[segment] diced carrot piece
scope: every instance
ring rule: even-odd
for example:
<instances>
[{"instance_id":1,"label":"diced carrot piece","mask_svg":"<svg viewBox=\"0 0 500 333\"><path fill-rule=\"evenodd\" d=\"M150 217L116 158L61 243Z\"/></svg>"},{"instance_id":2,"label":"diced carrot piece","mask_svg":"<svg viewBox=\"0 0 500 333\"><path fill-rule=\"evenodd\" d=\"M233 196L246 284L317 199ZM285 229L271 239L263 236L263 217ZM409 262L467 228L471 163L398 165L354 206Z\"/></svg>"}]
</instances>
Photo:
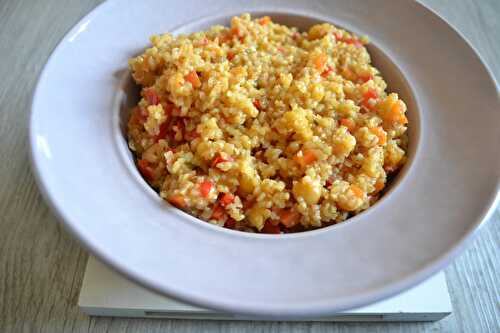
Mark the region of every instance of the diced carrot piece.
<instances>
[{"instance_id":1,"label":"diced carrot piece","mask_svg":"<svg viewBox=\"0 0 500 333\"><path fill-rule=\"evenodd\" d=\"M217 164L225 161L226 160L219 155L217 155L212 161L211 167L216 167Z\"/></svg>"},{"instance_id":2,"label":"diced carrot piece","mask_svg":"<svg viewBox=\"0 0 500 333\"><path fill-rule=\"evenodd\" d=\"M404 113L403 112L403 107L400 100L397 101L397 102L393 104L392 108L391 108L393 112L400 114Z\"/></svg>"},{"instance_id":3,"label":"diced carrot piece","mask_svg":"<svg viewBox=\"0 0 500 333\"><path fill-rule=\"evenodd\" d=\"M375 135L378 137L378 144L380 145L384 145L387 141L387 133L380 127L376 127L374 128L370 128L370 131Z\"/></svg>"},{"instance_id":4,"label":"diced carrot piece","mask_svg":"<svg viewBox=\"0 0 500 333\"><path fill-rule=\"evenodd\" d=\"M303 152L303 161L304 165L309 165L317 161L317 157L315 152L314 151L309 149L305 149Z\"/></svg>"},{"instance_id":5,"label":"diced carrot piece","mask_svg":"<svg viewBox=\"0 0 500 333\"><path fill-rule=\"evenodd\" d=\"M267 220L264 225L264 226L261 231L263 232L261 233L274 234L280 234L281 232L279 225L275 225L269 220Z\"/></svg>"},{"instance_id":6,"label":"diced carrot piece","mask_svg":"<svg viewBox=\"0 0 500 333\"><path fill-rule=\"evenodd\" d=\"M191 83L191 85L195 88L197 88L201 86L201 82L199 77L196 71L191 71L185 76L185 80Z\"/></svg>"},{"instance_id":7,"label":"diced carrot piece","mask_svg":"<svg viewBox=\"0 0 500 333\"><path fill-rule=\"evenodd\" d=\"M150 166L149 162L143 159L141 159L137 161L138 168L140 172L146 179L147 180L152 181L154 178L154 171L152 167Z\"/></svg>"},{"instance_id":8,"label":"diced carrot piece","mask_svg":"<svg viewBox=\"0 0 500 333\"><path fill-rule=\"evenodd\" d=\"M314 65L317 70L322 70L326 64L327 62L327 57L325 54L321 53L314 59Z\"/></svg>"},{"instance_id":9,"label":"diced carrot piece","mask_svg":"<svg viewBox=\"0 0 500 333\"><path fill-rule=\"evenodd\" d=\"M326 68L321 74L322 77L326 77L333 71L333 67L332 67L328 65L327 64Z\"/></svg>"},{"instance_id":10,"label":"diced carrot piece","mask_svg":"<svg viewBox=\"0 0 500 333\"><path fill-rule=\"evenodd\" d=\"M299 221L300 217L300 213L297 212L290 209L282 209L278 214L280 218L280 222L288 228L295 226Z\"/></svg>"},{"instance_id":11,"label":"diced carrot piece","mask_svg":"<svg viewBox=\"0 0 500 333\"><path fill-rule=\"evenodd\" d=\"M374 89L368 89L368 91L367 92L363 94L363 98L366 99L376 99L378 98L378 94L376 90Z\"/></svg>"},{"instance_id":12,"label":"diced carrot piece","mask_svg":"<svg viewBox=\"0 0 500 333\"><path fill-rule=\"evenodd\" d=\"M315 162L317 159L316 153L312 150L306 149L303 152L303 160L305 164L305 165L309 165Z\"/></svg>"},{"instance_id":13,"label":"diced carrot piece","mask_svg":"<svg viewBox=\"0 0 500 333\"><path fill-rule=\"evenodd\" d=\"M181 114L181 109L171 103L162 103L163 108L167 116L169 115L172 116L180 116Z\"/></svg>"},{"instance_id":14,"label":"diced carrot piece","mask_svg":"<svg viewBox=\"0 0 500 333\"><path fill-rule=\"evenodd\" d=\"M408 120L406 116L407 115L402 114L400 117L399 121L401 122L399 123L406 124L408 123Z\"/></svg>"},{"instance_id":15,"label":"diced carrot piece","mask_svg":"<svg viewBox=\"0 0 500 333\"><path fill-rule=\"evenodd\" d=\"M154 88L148 88L144 90L144 96L147 101L149 105L156 105L160 103L160 100L159 96Z\"/></svg>"},{"instance_id":16,"label":"diced carrot piece","mask_svg":"<svg viewBox=\"0 0 500 333\"><path fill-rule=\"evenodd\" d=\"M234 195L233 195L229 193L224 193L219 200L219 204L220 202L221 206L226 207L231 204L234 200L235 199Z\"/></svg>"},{"instance_id":17,"label":"diced carrot piece","mask_svg":"<svg viewBox=\"0 0 500 333\"><path fill-rule=\"evenodd\" d=\"M205 198L209 198L208 197L213 186L213 184L212 182L207 180L208 181L203 181L200 185L200 191L201 195Z\"/></svg>"},{"instance_id":18,"label":"diced carrot piece","mask_svg":"<svg viewBox=\"0 0 500 333\"><path fill-rule=\"evenodd\" d=\"M166 121L161 124L160 125L159 134L155 137L155 141L157 142L161 139L165 139L167 136L169 128L169 121Z\"/></svg>"},{"instance_id":19,"label":"diced carrot piece","mask_svg":"<svg viewBox=\"0 0 500 333\"><path fill-rule=\"evenodd\" d=\"M231 33L237 36L240 36L241 32L241 30L237 27L232 27L230 31L231 31Z\"/></svg>"},{"instance_id":20,"label":"diced carrot piece","mask_svg":"<svg viewBox=\"0 0 500 333\"><path fill-rule=\"evenodd\" d=\"M217 220L221 220L223 219L225 215L225 211L223 207L218 204L215 204L213 207L213 211L211 216L210 219Z\"/></svg>"},{"instance_id":21,"label":"diced carrot piece","mask_svg":"<svg viewBox=\"0 0 500 333\"><path fill-rule=\"evenodd\" d=\"M365 93L363 95L363 99L361 103L361 105L368 109L371 109L372 107L369 102L370 99L376 99L378 98L378 94L375 89L370 89Z\"/></svg>"},{"instance_id":22,"label":"diced carrot piece","mask_svg":"<svg viewBox=\"0 0 500 333\"><path fill-rule=\"evenodd\" d=\"M360 47L364 45L357 39L353 38L344 38L346 39L342 39L342 41L348 44L352 44L357 47Z\"/></svg>"},{"instance_id":23,"label":"diced carrot piece","mask_svg":"<svg viewBox=\"0 0 500 333\"><path fill-rule=\"evenodd\" d=\"M224 226L226 228L231 229L235 229L236 225L236 221L234 219L230 218L228 218L225 223Z\"/></svg>"},{"instance_id":24,"label":"diced carrot piece","mask_svg":"<svg viewBox=\"0 0 500 333\"><path fill-rule=\"evenodd\" d=\"M232 27L231 30L232 35L236 36L241 43L243 43L245 39L245 36L241 30L237 27Z\"/></svg>"},{"instance_id":25,"label":"diced carrot piece","mask_svg":"<svg viewBox=\"0 0 500 333\"><path fill-rule=\"evenodd\" d=\"M221 156L223 155L217 154L215 158L213 160L211 166L216 168L217 164L224 162L232 161L233 160L229 158L225 158Z\"/></svg>"},{"instance_id":26,"label":"diced carrot piece","mask_svg":"<svg viewBox=\"0 0 500 333\"><path fill-rule=\"evenodd\" d=\"M343 67L341 73L344 78L351 81L355 81L357 77L355 73L350 69L347 67Z\"/></svg>"},{"instance_id":27,"label":"diced carrot piece","mask_svg":"<svg viewBox=\"0 0 500 333\"><path fill-rule=\"evenodd\" d=\"M399 123L400 121L400 117L401 115L399 113L391 111L389 114L389 121L392 123Z\"/></svg>"},{"instance_id":28,"label":"diced carrot piece","mask_svg":"<svg viewBox=\"0 0 500 333\"><path fill-rule=\"evenodd\" d=\"M356 197L361 198L363 198L364 194L363 190L361 188L354 184L351 184L350 187L350 189Z\"/></svg>"},{"instance_id":29,"label":"diced carrot piece","mask_svg":"<svg viewBox=\"0 0 500 333\"><path fill-rule=\"evenodd\" d=\"M265 17L261 17L258 21L259 24L261 25L265 25L271 23L271 18L268 16L263 16Z\"/></svg>"},{"instance_id":30,"label":"diced carrot piece","mask_svg":"<svg viewBox=\"0 0 500 333\"><path fill-rule=\"evenodd\" d=\"M376 194L377 193L379 192L385 187L385 183L380 179L378 179L374 185L375 189Z\"/></svg>"},{"instance_id":31,"label":"diced carrot piece","mask_svg":"<svg viewBox=\"0 0 500 333\"><path fill-rule=\"evenodd\" d=\"M346 36L344 37L341 33L337 32L333 34L334 35L337 41L355 45L356 47L360 47L364 45L362 43L359 39L355 38L350 38Z\"/></svg>"},{"instance_id":32,"label":"diced carrot piece","mask_svg":"<svg viewBox=\"0 0 500 333\"><path fill-rule=\"evenodd\" d=\"M316 153L312 150L308 149L304 149L306 150L303 150L301 155L296 155L294 156L294 160L303 167L311 164L315 162L317 159Z\"/></svg>"},{"instance_id":33,"label":"diced carrot piece","mask_svg":"<svg viewBox=\"0 0 500 333\"><path fill-rule=\"evenodd\" d=\"M220 43L224 44L225 43L229 42L232 38L231 34L229 33L223 33L219 38Z\"/></svg>"},{"instance_id":34,"label":"diced carrot piece","mask_svg":"<svg viewBox=\"0 0 500 333\"><path fill-rule=\"evenodd\" d=\"M342 118L344 119L340 119L340 124L343 126L347 127L350 132L354 132L355 128L356 130L356 125L355 121L349 118Z\"/></svg>"},{"instance_id":35,"label":"diced carrot piece","mask_svg":"<svg viewBox=\"0 0 500 333\"><path fill-rule=\"evenodd\" d=\"M359 76L359 78L361 81L362 82L366 82L373 79L373 75L370 73L368 74L364 74Z\"/></svg>"},{"instance_id":36,"label":"diced carrot piece","mask_svg":"<svg viewBox=\"0 0 500 333\"><path fill-rule=\"evenodd\" d=\"M253 101L253 105L260 111L262 108L262 106L259 100L257 99Z\"/></svg>"},{"instance_id":37,"label":"diced carrot piece","mask_svg":"<svg viewBox=\"0 0 500 333\"><path fill-rule=\"evenodd\" d=\"M403 114L403 109L400 101L397 101L392 107L390 111L389 117L390 122L405 124L407 124L408 120L404 113Z\"/></svg>"},{"instance_id":38,"label":"diced carrot piece","mask_svg":"<svg viewBox=\"0 0 500 333\"><path fill-rule=\"evenodd\" d=\"M181 195L171 195L168 199L168 200L170 203L178 208L184 208L186 207L186 203L184 197Z\"/></svg>"},{"instance_id":39,"label":"diced carrot piece","mask_svg":"<svg viewBox=\"0 0 500 333\"><path fill-rule=\"evenodd\" d=\"M335 144L332 146L332 150L335 155L339 155L343 153L345 148L340 144Z\"/></svg>"}]
</instances>

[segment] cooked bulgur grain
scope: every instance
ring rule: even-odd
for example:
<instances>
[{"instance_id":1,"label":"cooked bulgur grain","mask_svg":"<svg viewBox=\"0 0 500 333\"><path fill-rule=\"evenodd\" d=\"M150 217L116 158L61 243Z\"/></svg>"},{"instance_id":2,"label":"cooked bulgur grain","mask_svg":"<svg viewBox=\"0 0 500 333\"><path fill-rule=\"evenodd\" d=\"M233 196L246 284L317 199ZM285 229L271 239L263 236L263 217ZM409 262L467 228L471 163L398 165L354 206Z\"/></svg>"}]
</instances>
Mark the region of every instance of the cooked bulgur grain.
<instances>
[{"instance_id":1,"label":"cooked bulgur grain","mask_svg":"<svg viewBox=\"0 0 500 333\"><path fill-rule=\"evenodd\" d=\"M407 119L405 103L394 93L385 93L386 85L378 70L371 65L369 54L364 46L367 40L329 24L314 25L306 32L274 23L266 16L252 21L249 14L232 18L230 27L216 26L207 31L174 37L169 34L151 37L152 46L141 55L130 60L130 67L134 81L141 86L141 99L132 112L128 125L129 148L136 154L138 168L146 180L165 200L191 214L211 223L243 231L274 233L301 231L337 223L366 209L377 200L386 183L388 175L397 171L405 161Z\"/></svg>"}]
</instances>

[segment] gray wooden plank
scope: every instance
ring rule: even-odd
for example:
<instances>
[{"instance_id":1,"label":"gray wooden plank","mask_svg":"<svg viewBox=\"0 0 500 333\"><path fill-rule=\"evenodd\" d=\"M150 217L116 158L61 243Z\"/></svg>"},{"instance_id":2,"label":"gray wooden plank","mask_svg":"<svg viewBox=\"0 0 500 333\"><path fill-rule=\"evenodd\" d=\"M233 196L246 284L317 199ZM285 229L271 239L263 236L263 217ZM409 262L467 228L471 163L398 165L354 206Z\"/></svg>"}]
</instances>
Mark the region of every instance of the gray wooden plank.
<instances>
[{"instance_id":1,"label":"gray wooden plank","mask_svg":"<svg viewBox=\"0 0 500 333\"><path fill-rule=\"evenodd\" d=\"M238 332L393 332L500 332L499 304L500 296L500 255L498 250L500 239L500 208L496 212L490 222L479 231L476 241L445 271L454 307L454 314L437 323L394 323L386 324L350 323L330 323L246 322L89 318L80 313L76 305L87 256L86 252L62 229L41 199L28 166L27 126L31 95L39 73L50 53L65 32L85 14L98 4L100 0L70 1L53 0L39 1L0 1L0 103L0 184L0 305L0 332ZM498 80L500 80L500 38L500 0L460 0L426 0L422 1L441 14L464 35L481 54Z\"/></svg>"},{"instance_id":2,"label":"gray wooden plank","mask_svg":"<svg viewBox=\"0 0 500 333\"><path fill-rule=\"evenodd\" d=\"M1 1L0 6L0 75L2 79L0 85L0 155L2 159L0 166L0 224L1 228L0 239L0 332L48 332L87 331L89 318L81 314L75 306L87 255L78 245L57 223L38 193L29 169L28 156L27 129L31 95L37 76L51 51L65 32L83 15L96 5L91 2L68 1L64 6L65 15L60 14L62 3L58 1L35 2L29 1Z\"/></svg>"}]
</instances>

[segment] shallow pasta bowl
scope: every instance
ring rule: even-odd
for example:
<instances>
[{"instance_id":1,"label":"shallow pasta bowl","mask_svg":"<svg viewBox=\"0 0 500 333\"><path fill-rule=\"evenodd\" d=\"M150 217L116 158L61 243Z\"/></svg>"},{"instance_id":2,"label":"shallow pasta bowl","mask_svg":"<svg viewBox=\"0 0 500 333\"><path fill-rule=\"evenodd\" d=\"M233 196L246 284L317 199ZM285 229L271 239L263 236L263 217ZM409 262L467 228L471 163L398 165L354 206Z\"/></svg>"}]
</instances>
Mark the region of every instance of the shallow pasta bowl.
<instances>
[{"instance_id":1,"label":"shallow pasta bowl","mask_svg":"<svg viewBox=\"0 0 500 333\"><path fill-rule=\"evenodd\" d=\"M231 312L280 318L318 316L366 304L392 295L419 282L441 269L459 252L492 210L499 197L500 155L495 153L500 144L500 107L498 87L480 58L461 36L430 10L415 2L313 1L211 1L199 6L195 0L169 5L161 1L149 0L140 2L110 1L98 7L78 23L63 39L50 58L40 77L33 99L30 133L33 169L41 190L54 212L64 224L92 253L129 278L158 292L198 305ZM370 38L373 44L369 50L390 87L408 101L410 126L409 161L384 197L367 211L341 224L313 231L283 235L256 235L227 230L205 223L166 204L141 178L126 145L121 128L133 92L127 70L127 59L145 49L149 35L169 31L178 33L201 30L218 23L227 23L230 17L244 12L269 15L279 22L304 28L319 21L330 22Z\"/></svg>"}]
</instances>

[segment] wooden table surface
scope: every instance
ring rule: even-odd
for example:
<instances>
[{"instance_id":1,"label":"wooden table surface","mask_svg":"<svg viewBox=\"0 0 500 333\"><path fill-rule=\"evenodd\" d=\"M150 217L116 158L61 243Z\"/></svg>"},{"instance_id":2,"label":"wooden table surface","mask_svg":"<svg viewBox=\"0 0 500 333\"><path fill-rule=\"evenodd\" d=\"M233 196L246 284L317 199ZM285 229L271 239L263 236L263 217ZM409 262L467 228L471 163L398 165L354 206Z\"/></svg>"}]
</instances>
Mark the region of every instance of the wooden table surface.
<instances>
[{"instance_id":1,"label":"wooden table surface","mask_svg":"<svg viewBox=\"0 0 500 333\"><path fill-rule=\"evenodd\" d=\"M76 304L88 254L59 225L38 192L31 173L28 158L28 123L32 93L38 76L50 53L68 29L101 1L95 0L84 0L0 1L0 231L0 332L227 332L465 332L500 332L500 241L500 211L498 207L491 219L479 232L472 245L445 270L454 309L453 315L435 323L330 323L242 322L90 318L80 312ZM424 2L444 17L462 33L480 53L500 82L500 0L469 0L453 1L425 0Z\"/></svg>"}]
</instances>

